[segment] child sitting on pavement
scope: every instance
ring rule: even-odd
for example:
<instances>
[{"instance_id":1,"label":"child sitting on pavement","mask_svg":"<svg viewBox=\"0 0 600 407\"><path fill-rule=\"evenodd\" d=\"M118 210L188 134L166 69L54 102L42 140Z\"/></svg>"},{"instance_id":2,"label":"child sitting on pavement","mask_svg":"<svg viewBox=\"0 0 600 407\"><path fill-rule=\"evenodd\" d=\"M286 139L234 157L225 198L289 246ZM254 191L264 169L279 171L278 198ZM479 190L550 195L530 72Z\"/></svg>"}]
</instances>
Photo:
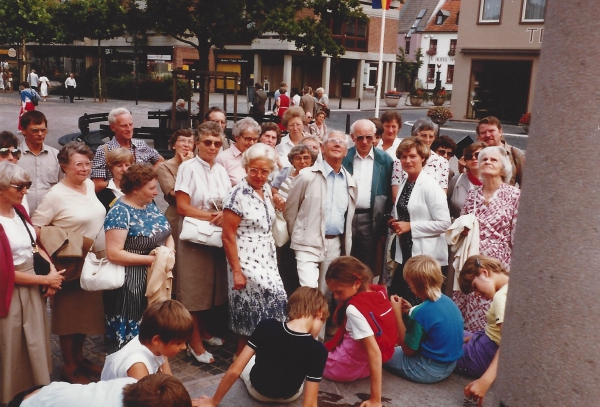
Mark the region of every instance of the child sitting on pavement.
<instances>
[{"instance_id":1,"label":"child sitting on pavement","mask_svg":"<svg viewBox=\"0 0 600 407\"><path fill-rule=\"evenodd\" d=\"M426 255L418 255L409 259L404 266L403 275L411 290L423 302L414 307L406 300L396 295L392 296L391 300L398 328L398 344L391 359L383 365L389 371L409 381L420 383L436 383L449 377L463 353L462 347L463 339L463 319L459 309L452 300L441 292L444 279L440 265L436 260Z\"/></svg>"},{"instance_id":2,"label":"child sitting on pavement","mask_svg":"<svg viewBox=\"0 0 600 407\"><path fill-rule=\"evenodd\" d=\"M289 297L287 307L289 321L282 323L274 319L262 320L257 326L245 347L223 377L213 397L202 396L199 400L199 406L217 406L240 375L253 399L263 402L274 402L285 403L295 401L304 392L303 406L317 406L318 389L327 357L327 351L322 343L315 339L329 314L327 300L317 288L300 287Z\"/></svg>"},{"instance_id":3,"label":"child sitting on pavement","mask_svg":"<svg viewBox=\"0 0 600 407\"><path fill-rule=\"evenodd\" d=\"M36 388L20 393L9 403L7 407L77 407L81 406L90 407L161 407L165 406L174 407L191 407L192 403L188 392L179 380L171 376L163 374L154 374L145 377L139 381L133 378L124 378L82 385L63 382L54 382L46 386Z\"/></svg>"},{"instance_id":4,"label":"child sitting on pavement","mask_svg":"<svg viewBox=\"0 0 600 407\"><path fill-rule=\"evenodd\" d=\"M466 397L478 401L478 406L482 405L485 395L495 380L497 372L499 355L499 348L507 295L509 278L509 272L495 259L481 255L475 255L468 258L459 274L458 280L461 291L466 294L472 292L487 299L492 300L490 307L486 313L487 322L485 328L472 334L465 331L465 342L463 346L464 355L457 361L456 373L478 378L466 386L464 392Z\"/></svg>"},{"instance_id":5,"label":"child sitting on pavement","mask_svg":"<svg viewBox=\"0 0 600 407\"><path fill-rule=\"evenodd\" d=\"M150 374L159 373L172 374L166 358L173 357L182 350L186 349L186 343L191 336L193 329L193 321L190 314L181 303L174 300L166 300L162 302L157 302L149 306L143 314L138 335L117 352L107 356L100 380L109 380L118 378L131 377L140 379Z\"/></svg>"}]
</instances>

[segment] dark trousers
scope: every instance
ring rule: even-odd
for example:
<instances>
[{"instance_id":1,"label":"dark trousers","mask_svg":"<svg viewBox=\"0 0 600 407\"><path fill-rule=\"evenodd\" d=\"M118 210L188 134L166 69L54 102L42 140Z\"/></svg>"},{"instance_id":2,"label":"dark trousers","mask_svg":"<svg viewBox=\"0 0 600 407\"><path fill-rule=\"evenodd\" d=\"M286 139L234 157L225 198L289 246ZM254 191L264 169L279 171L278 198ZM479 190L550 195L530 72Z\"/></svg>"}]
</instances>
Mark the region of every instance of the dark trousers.
<instances>
[{"instance_id":1,"label":"dark trousers","mask_svg":"<svg viewBox=\"0 0 600 407\"><path fill-rule=\"evenodd\" d=\"M73 86L68 86L67 89L67 93L69 97L71 103L75 102L74 101L75 93L75 87Z\"/></svg>"},{"instance_id":2,"label":"dark trousers","mask_svg":"<svg viewBox=\"0 0 600 407\"><path fill-rule=\"evenodd\" d=\"M375 273L375 250L378 239L377 237L373 235L373 219L372 211L361 213L355 213L352 222L352 246L351 255L358 259L366 265Z\"/></svg>"}]
</instances>

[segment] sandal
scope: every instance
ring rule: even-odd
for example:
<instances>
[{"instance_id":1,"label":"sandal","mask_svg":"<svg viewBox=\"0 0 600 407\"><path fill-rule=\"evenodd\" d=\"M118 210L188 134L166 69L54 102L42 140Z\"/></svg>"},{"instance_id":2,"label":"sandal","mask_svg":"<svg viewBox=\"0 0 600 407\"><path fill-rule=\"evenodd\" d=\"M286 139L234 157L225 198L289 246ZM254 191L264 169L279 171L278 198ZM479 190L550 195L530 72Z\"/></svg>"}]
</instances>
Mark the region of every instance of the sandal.
<instances>
[{"instance_id":1,"label":"sandal","mask_svg":"<svg viewBox=\"0 0 600 407\"><path fill-rule=\"evenodd\" d=\"M193 356L197 361L201 363L210 364L215 362L215 360L213 356L210 352L206 351L200 355L197 355L191 347L188 347L187 351L188 355L189 356Z\"/></svg>"},{"instance_id":2,"label":"sandal","mask_svg":"<svg viewBox=\"0 0 600 407\"><path fill-rule=\"evenodd\" d=\"M214 336L209 339L202 339L202 341L209 345L218 346L222 346L225 342L224 340L215 336Z\"/></svg>"}]
</instances>

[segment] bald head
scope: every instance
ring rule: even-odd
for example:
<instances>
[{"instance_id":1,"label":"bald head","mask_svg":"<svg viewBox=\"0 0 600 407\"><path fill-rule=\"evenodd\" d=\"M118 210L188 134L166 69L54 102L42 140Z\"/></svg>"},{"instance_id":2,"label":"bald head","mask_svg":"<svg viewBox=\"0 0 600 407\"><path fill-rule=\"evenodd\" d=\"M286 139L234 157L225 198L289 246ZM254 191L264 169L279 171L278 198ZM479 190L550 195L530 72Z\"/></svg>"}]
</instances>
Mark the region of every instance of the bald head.
<instances>
[{"instance_id":1,"label":"bald head","mask_svg":"<svg viewBox=\"0 0 600 407\"><path fill-rule=\"evenodd\" d=\"M362 119L354 122L351 127L351 136L355 144L356 149L358 154L362 157L367 156L373 147L373 140L375 136L376 131L376 127L374 123L367 119Z\"/></svg>"}]
</instances>

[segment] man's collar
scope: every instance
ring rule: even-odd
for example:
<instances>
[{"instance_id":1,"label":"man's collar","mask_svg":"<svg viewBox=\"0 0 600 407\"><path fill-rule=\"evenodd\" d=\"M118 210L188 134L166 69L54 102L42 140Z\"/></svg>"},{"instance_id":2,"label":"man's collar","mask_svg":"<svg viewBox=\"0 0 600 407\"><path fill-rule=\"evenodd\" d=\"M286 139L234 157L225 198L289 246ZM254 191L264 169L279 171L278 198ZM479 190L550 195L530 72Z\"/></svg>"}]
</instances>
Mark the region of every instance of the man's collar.
<instances>
[{"instance_id":1,"label":"man's collar","mask_svg":"<svg viewBox=\"0 0 600 407\"><path fill-rule=\"evenodd\" d=\"M327 163L325 159L323 159L323 165L324 171L326 178L332 171L336 175L342 174L342 176L344 175L343 170L343 166L340 167L340 169L339 173L335 173L335 172L332 166Z\"/></svg>"},{"instance_id":2,"label":"man's collar","mask_svg":"<svg viewBox=\"0 0 600 407\"><path fill-rule=\"evenodd\" d=\"M374 160L374 149L372 146L369 152L364 158L360 156L359 152L358 154L358 150L355 145L356 150L355 153L354 158L356 158L358 157L362 159L367 159L365 158L369 157Z\"/></svg>"}]
</instances>

